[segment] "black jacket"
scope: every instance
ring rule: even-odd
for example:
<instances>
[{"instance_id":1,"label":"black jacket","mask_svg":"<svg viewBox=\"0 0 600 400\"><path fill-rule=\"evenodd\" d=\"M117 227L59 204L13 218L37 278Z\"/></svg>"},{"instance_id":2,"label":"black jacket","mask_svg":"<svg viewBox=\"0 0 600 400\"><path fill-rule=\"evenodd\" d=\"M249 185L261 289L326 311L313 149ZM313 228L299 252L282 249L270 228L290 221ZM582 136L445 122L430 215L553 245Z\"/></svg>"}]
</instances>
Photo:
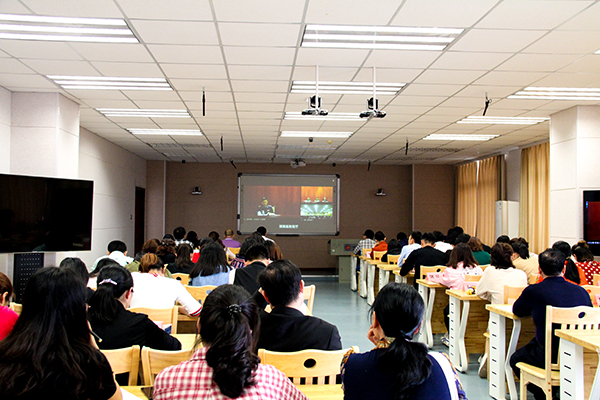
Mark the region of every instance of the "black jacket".
<instances>
[{"instance_id":1,"label":"black jacket","mask_svg":"<svg viewBox=\"0 0 600 400\"><path fill-rule=\"evenodd\" d=\"M417 288L417 279L420 279L420 266L431 266L446 265L446 258L445 254L431 246L426 246L412 251L408 257L404 262L402 267L400 273L403 276L407 275L414 267L415 271L415 277L413 285Z\"/></svg>"},{"instance_id":2,"label":"black jacket","mask_svg":"<svg viewBox=\"0 0 600 400\"><path fill-rule=\"evenodd\" d=\"M235 270L235 275L233 284L241 286L249 292L254 298L260 309L264 309L267 304L263 296L258 291L260 285L258 282L258 275L266 268L265 264L259 261L255 261L244 267Z\"/></svg>"}]
</instances>

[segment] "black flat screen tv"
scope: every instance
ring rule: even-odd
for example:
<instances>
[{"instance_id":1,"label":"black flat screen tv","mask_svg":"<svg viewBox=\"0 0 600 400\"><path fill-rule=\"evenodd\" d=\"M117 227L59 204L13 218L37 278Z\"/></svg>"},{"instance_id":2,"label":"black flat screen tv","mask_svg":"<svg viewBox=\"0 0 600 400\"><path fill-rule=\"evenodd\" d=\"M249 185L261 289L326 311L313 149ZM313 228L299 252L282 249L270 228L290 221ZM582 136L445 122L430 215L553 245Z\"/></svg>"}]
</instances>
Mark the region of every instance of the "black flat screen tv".
<instances>
[{"instance_id":1,"label":"black flat screen tv","mask_svg":"<svg viewBox=\"0 0 600 400\"><path fill-rule=\"evenodd\" d=\"M0 174L0 253L79 251L91 249L91 238L93 203L93 181L38 177Z\"/></svg>"}]
</instances>

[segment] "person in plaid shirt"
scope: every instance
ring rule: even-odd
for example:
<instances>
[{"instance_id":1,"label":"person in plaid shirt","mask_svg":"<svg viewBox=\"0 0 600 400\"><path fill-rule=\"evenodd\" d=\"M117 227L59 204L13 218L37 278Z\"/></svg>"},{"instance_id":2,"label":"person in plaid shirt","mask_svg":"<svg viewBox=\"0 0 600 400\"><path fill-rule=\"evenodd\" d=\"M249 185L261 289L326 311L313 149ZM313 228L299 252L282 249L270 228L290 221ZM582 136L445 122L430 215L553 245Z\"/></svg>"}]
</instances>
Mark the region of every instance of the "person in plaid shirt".
<instances>
[{"instance_id":1,"label":"person in plaid shirt","mask_svg":"<svg viewBox=\"0 0 600 400\"><path fill-rule=\"evenodd\" d=\"M261 364L256 352L260 322L257 306L248 292L239 286L229 285L222 285L213 290L206 298L198 325L200 338L196 345L197 349L190 360L165 369L156 377L153 396L154 400L176 399L180 400L195 399L228 399L232 398L252 400L265 399L273 399L308 400L284 374L271 365Z\"/></svg>"},{"instance_id":2,"label":"person in plaid shirt","mask_svg":"<svg viewBox=\"0 0 600 400\"><path fill-rule=\"evenodd\" d=\"M359 255L361 255L363 249L372 249L376 244L375 240L374 239L374 234L373 230L369 229L368 229L363 233L363 238L358 244L354 250L354 254Z\"/></svg>"}]
</instances>

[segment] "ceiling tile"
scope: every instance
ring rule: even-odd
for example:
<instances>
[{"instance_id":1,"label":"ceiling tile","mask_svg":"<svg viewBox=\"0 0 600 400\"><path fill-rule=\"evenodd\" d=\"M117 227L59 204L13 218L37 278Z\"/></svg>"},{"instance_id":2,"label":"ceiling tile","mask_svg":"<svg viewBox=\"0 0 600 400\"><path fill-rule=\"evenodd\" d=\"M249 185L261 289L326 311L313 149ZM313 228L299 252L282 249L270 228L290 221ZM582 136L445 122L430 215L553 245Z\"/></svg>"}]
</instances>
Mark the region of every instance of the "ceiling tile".
<instances>
[{"instance_id":1,"label":"ceiling tile","mask_svg":"<svg viewBox=\"0 0 600 400\"><path fill-rule=\"evenodd\" d=\"M200 46L166 45L147 45L150 51L157 61L161 63L208 64L223 64L223 59L220 46Z\"/></svg>"},{"instance_id":2,"label":"ceiling tile","mask_svg":"<svg viewBox=\"0 0 600 400\"><path fill-rule=\"evenodd\" d=\"M127 17L138 19L158 19L157 16L161 19L172 20L188 20L203 21L212 20L212 15L208 0L177 0L177 4L175 7L172 3L161 0L116 0L123 10Z\"/></svg>"},{"instance_id":3,"label":"ceiling tile","mask_svg":"<svg viewBox=\"0 0 600 400\"><path fill-rule=\"evenodd\" d=\"M426 83L459 84L467 84L476 80L486 72L482 71L454 70L440 70L428 69L421 74L413 83Z\"/></svg>"},{"instance_id":4,"label":"ceiling tile","mask_svg":"<svg viewBox=\"0 0 600 400\"><path fill-rule=\"evenodd\" d=\"M98 70L103 76L114 77L133 77L156 78L156 77L163 78L163 73L162 72L155 63L140 63L118 62L102 62L94 61L96 62L91 62L92 66Z\"/></svg>"},{"instance_id":5,"label":"ceiling tile","mask_svg":"<svg viewBox=\"0 0 600 400\"><path fill-rule=\"evenodd\" d=\"M226 59L228 64L251 65L283 65L285 66L293 64L295 49L291 48L259 47L241 47L225 46L223 47Z\"/></svg>"},{"instance_id":6,"label":"ceiling tile","mask_svg":"<svg viewBox=\"0 0 600 400\"><path fill-rule=\"evenodd\" d=\"M227 74L224 65L220 64L215 65L201 64L181 64L161 63L160 66L168 77L175 78L200 79L227 79Z\"/></svg>"},{"instance_id":7,"label":"ceiling tile","mask_svg":"<svg viewBox=\"0 0 600 400\"><path fill-rule=\"evenodd\" d=\"M541 30L509 30L487 29L472 29L450 46L452 51L487 52L492 50L497 53L508 53L517 52L523 49L548 32Z\"/></svg>"},{"instance_id":8,"label":"ceiling tile","mask_svg":"<svg viewBox=\"0 0 600 400\"><path fill-rule=\"evenodd\" d=\"M540 54L517 54L496 68L496 70L513 71L525 71L548 72L554 72L572 63L581 58L580 55L541 54Z\"/></svg>"},{"instance_id":9,"label":"ceiling tile","mask_svg":"<svg viewBox=\"0 0 600 400\"><path fill-rule=\"evenodd\" d=\"M525 49L524 52L531 53L562 54L585 54L592 53L600 49L600 31L553 31Z\"/></svg>"},{"instance_id":10,"label":"ceiling tile","mask_svg":"<svg viewBox=\"0 0 600 400\"><path fill-rule=\"evenodd\" d=\"M216 16L220 21L247 22L256 22L295 23L301 22L306 0L287 0L284 2L277 0L260 0L261 7L257 7L255 3L244 0L231 0L229 1L219 1L213 2Z\"/></svg>"},{"instance_id":11,"label":"ceiling tile","mask_svg":"<svg viewBox=\"0 0 600 400\"><path fill-rule=\"evenodd\" d=\"M292 70L291 66L282 67L280 66L264 66L248 65L244 66L236 65L231 65L228 67L230 79L234 80L283 80L288 81L290 78Z\"/></svg>"},{"instance_id":12,"label":"ceiling tile","mask_svg":"<svg viewBox=\"0 0 600 400\"><path fill-rule=\"evenodd\" d=\"M146 49L142 44L130 44L108 43L68 43L72 48L84 58L90 61L117 62L137 62L141 63L152 62L154 61Z\"/></svg>"},{"instance_id":13,"label":"ceiling tile","mask_svg":"<svg viewBox=\"0 0 600 400\"><path fill-rule=\"evenodd\" d=\"M274 47L278 46L283 47L294 47L296 46L303 31L302 24L281 24L253 23L242 23L238 22L234 23L223 22L218 24L222 45L227 46L249 46Z\"/></svg>"},{"instance_id":14,"label":"ceiling tile","mask_svg":"<svg viewBox=\"0 0 600 400\"><path fill-rule=\"evenodd\" d=\"M310 1L305 20L308 24L331 24L354 25L388 25L390 16L394 15L400 4L395 1L387 1L379 2L376 7L366 6L364 1L358 0L330 0L326 2L318 1Z\"/></svg>"},{"instance_id":15,"label":"ceiling tile","mask_svg":"<svg viewBox=\"0 0 600 400\"><path fill-rule=\"evenodd\" d=\"M120 11L114 2L108 1L83 2L78 0L63 0L57 1L35 0L21 0L25 5L39 15L74 17L109 18L122 18Z\"/></svg>"},{"instance_id":16,"label":"ceiling tile","mask_svg":"<svg viewBox=\"0 0 600 400\"><path fill-rule=\"evenodd\" d=\"M491 71L473 83L477 85L508 86L522 85L520 86L528 86L540 79L541 79L548 75L547 73L531 72L520 72L498 71Z\"/></svg>"},{"instance_id":17,"label":"ceiling tile","mask_svg":"<svg viewBox=\"0 0 600 400\"><path fill-rule=\"evenodd\" d=\"M419 51L373 50L364 64L365 67L371 67L408 68L426 68L441 55L440 52L432 51Z\"/></svg>"},{"instance_id":18,"label":"ceiling tile","mask_svg":"<svg viewBox=\"0 0 600 400\"><path fill-rule=\"evenodd\" d=\"M56 85L45 78L40 76L27 74L12 74L0 73L0 85L10 90L14 90L10 88L19 88L40 89L40 88L57 90Z\"/></svg>"},{"instance_id":19,"label":"ceiling tile","mask_svg":"<svg viewBox=\"0 0 600 400\"><path fill-rule=\"evenodd\" d=\"M209 45L219 45L214 22L184 21L163 21L133 20L132 23L136 31L141 42L148 44Z\"/></svg>"},{"instance_id":20,"label":"ceiling tile","mask_svg":"<svg viewBox=\"0 0 600 400\"><path fill-rule=\"evenodd\" d=\"M455 0L450 2L446 1L432 0L409 0L404 3L399 12L392 22L392 25L401 26L432 27L444 27L465 28L471 26L487 13L491 9L497 4L497 0L479 0L474 2L470 0Z\"/></svg>"},{"instance_id":21,"label":"ceiling tile","mask_svg":"<svg viewBox=\"0 0 600 400\"><path fill-rule=\"evenodd\" d=\"M484 53L477 53L453 51L447 51L442 54L431 66L432 69L469 70L482 70L486 71L494 68L510 57L510 54L504 53L494 53L490 52Z\"/></svg>"},{"instance_id":22,"label":"ceiling tile","mask_svg":"<svg viewBox=\"0 0 600 400\"><path fill-rule=\"evenodd\" d=\"M0 47L5 52L16 58L25 59L65 60L82 60L83 58L78 54L66 43L54 42L37 41L0 39Z\"/></svg>"}]
</instances>

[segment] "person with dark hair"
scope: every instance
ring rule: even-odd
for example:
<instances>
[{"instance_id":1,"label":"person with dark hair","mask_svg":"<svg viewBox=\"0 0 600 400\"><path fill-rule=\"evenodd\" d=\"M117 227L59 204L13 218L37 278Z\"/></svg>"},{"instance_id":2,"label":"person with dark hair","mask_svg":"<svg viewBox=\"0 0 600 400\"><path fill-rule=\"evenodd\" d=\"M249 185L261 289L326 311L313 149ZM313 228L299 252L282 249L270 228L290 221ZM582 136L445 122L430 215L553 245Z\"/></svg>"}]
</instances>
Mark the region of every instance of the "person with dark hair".
<instances>
[{"instance_id":1,"label":"person with dark hair","mask_svg":"<svg viewBox=\"0 0 600 400\"><path fill-rule=\"evenodd\" d=\"M189 243L192 248L192 249L196 249L198 247L199 243L199 238L196 232L194 231L189 231L186 236L185 239Z\"/></svg>"},{"instance_id":2,"label":"person with dark hair","mask_svg":"<svg viewBox=\"0 0 600 400\"><path fill-rule=\"evenodd\" d=\"M436 250L433 246L436 240L435 236L432 232L423 233L421 240L421 248L412 251L404 262L400 271L400 276L406 276L413 268L415 272L414 286L417 287L417 277L420 277L420 270L421 266L429 266L446 265L446 254Z\"/></svg>"},{"instance_id":3,"label":"person with dark hair","mask_svg":"<svg viewBox=\"0 0 600 400\"><path fill-rule=\"evenodd\" d=\"M408 244L408 237L405 232L401 231L396 236L396 241L397 239L401 246L402 247L403 247Z\"/></svg>"},{"instance_id":4,"label":"person with dark hair","mask_svg":"<svg viewBox=\"0 0 600 400\"><path fill-rule=\"evenodd\" d=\"M156 253L161 242L158 238L153 238L147 240L142 246L141 251L136 254L133 261L125 266L130 272L138 272L140 267L140 261L143 256L148 253L156 254Z\"/></svg>"},{"instance_id":5,"label":"person with dark hair","mask_svg":"<svg viewBox=\"0 0 600 400\"><path fill-rule=\"evenodd\" d=\"M260 204L257 209L257 216L274 215L275 213L275 207L269 204L268 198L267 197L263 197Z\"/></svg>"},{"instance_id":6,"label":"person with dark hair","mask_svg":"<svg viewBox=\"0 0 600 400\"><path fill-rule=\"evenodd\" d=\"M193 267L189 274L191 279L189 285L192 286L198 286L213 285L218 286L229 282L229 274L230 270L225 253L220 245L216 243L208 244L203 247L198 261Z\"/></svg>"},{"instance_id":7,"label":"person with dark hair","mask_svg":"<svg viewBox=\"0 0 600 400\"><path fill-rule=\"evenodd\" d=\"M402 250L402 246L398 240L396 239L392 239L388 244L387 252L382 256L381 261L384 262L388 262L388 255L400 255L400 254Z\"/></svg>"},{"instance_id":8,"label":"person with dark hair","mask_svg":"<svg viewBox=\"0 0 600 400\"><path fill-rule=\"evenodd\" d=\"M261 364L257 354L257 344L260 328L260 322L257 306L242 287L231 285L224 285L216 288L207 297L198 322L199 333L193 356L190 360L167 368L157 375L154 386L153 400L184 400L209 398L214 399L232 398L237 399L262 399L303 400L307 399L284 374L271 365Z\"/></svg>"},{"instance_id":9,"label":"person with dark hair","mask_svg":"<svg viewBox=\"0 0 600 400\"><path fill-rule=\"evenodd\" d=\"M259 226L256 231L257 234L265 241L273 241L273 240L267 237L267 231L266 227L262 226Z\"/></svg>"},{"instance_id":10,"label":"person with dark hair","mask_svg":"<svg viewBox=\"0 0 600 400\"><path fill-rule=\"evenodd\" d=\"M200 313L202 307L183 286L180 281L164 277L164 266L156 254L149 254L143 255L140 265L140 272L136 272L132 273L135 289L135 295L131 301L131 307L162 308L168 308L173 307L176 301L180 302L179 313L196 316Z\"/></svg>"},{"instance_id":11,"label":"person with dark hair","mask_svg":"<svg viewBox=\"0 0 600 400\"><path fill-rule=\"evenodd\" d=\"M261 323L261 330L258 347L273 351L288 352L309 349L332 350L338 350L342 349L340 336L338 330L335 326L315 317L305 315L302 311L304 303L303 295L304 285L299 268L288 260L277 260L268 265L258 277L262 295L272 307L270 314L262 309L260 313Z\"/></svg>"},{"instance_id":12,"label":"person with dark hair","mask_svg":"<svg viewBox=\"0 0 600 400\"><path fill-rule=\"evenodd\" d=\"M483 244L479 238L475 237L471 237L467 243L471 251L473 256L477 261L478 265L486 265L490 264L491 260L490 253L486 252L483 248Z\"/></svg>"},{"instance_id":13,"label":"person with dark hair","mask_svg":"<svg viewBox=\"0 0 600 400\"><path fill-rule=\"evenodd\" d=\"M0 398L5 399L122 399L121 392L114 380L112 369L106 358L95 346L86 317L86 304L80 281L70 269L49 267L40 269L33 274L26 285L22 300L23 308L14 328L6 338L0 342Z\"/></svg>"},{"instance_id":14,"label":"person with dark hair","mask_svg":"<svg viewBox=\"0 0 600 400\"><path fill-rule=\"evenodd\" d=\"M530 275L538 273L539 266L538 259L537 255L530 254L527 241L523 238L519 238L517 239L512 239L510 243L513 250L512 260L515 268L522 270L526 273L529 281Z\"/></svg>"},{"instance_id":15,"label":"person with dark hair","mask_svg":"<svg viewBox=\"0 0 600 400\"><path fill-rule=\"evenodd\" d=\"M569 282L582 286L588 284L587 279L584 272L575 263L571 258L571 247L568 242L562 241L558 241L553 244L552 249L562 252L565 257L565 265L564 278ZM544 277L540 277L539 283Z\"/></svg>"},{"instance_id":16,"label":"person with dark hair","mask_svg":"<svg viewBox=\"0 0 600 400\"><path fill-rule=\"evenodd\" d=\"M372 249L371 253L371 257L373 260L374 256L373 252L376 251L387 251L388 245L386 241L386 237L384 233L381 231L377 231L374 236L375 244L375 245Z\"/></svg>"},{"instance_id":17,"label":"person with dark hair","mask_svg":"<svg viewBox=\"0 0 600 400\"><path fill-rule=\"evenodd\" d=\"M117 349L138 345L160 350L181 350L181 344L176 338L170 335L160 328L144 314L135 313L128 311L134 293L132 276L128 270L121 267L113 266L103 268L98 277L97 289L91 297L89 301L88 319L93 331L101 340L96 339L98 346L102 349Z\"/></svg>"},{"instance_id":18,"label":"person with dark hair","mask_svg":"<svg viewBox=\"0 0 600 400\"><path fill-rule=\"evenodd\" d=\"M433 234L435 235L436 241L434 245L435 249L442 252L442 253L446 253L447 251L451 251L453 247L452 245L446 242L446 236L440 231L434 231Z\"/></svg>"},{"instance_id":19,"label":"person with dark hair","mask_svg":"<svg viewBox=\"0 0 600 400\"><path fill-rule=\"evenodd\" d=\"M528 282L526 273L525 272L515 268L512 262L512 256L513 252L512 248L508 243L498 242L492 248L490 265L485 270L482 277L478 283L476 290L477 295L483 299L491 301L492 304L504 304L504 286L527 286Z\"/></svg>"},{"instance_id":20,"label":"person with dark hair","mask_svg":"<svg viewBox=\"0 0 600 400\"><path fill-rule=\"evenodd\" d=\"M234 231L231 229L225 229L224 234L225 238L223 239L223 243L226 247L231 248L240 248L241 244L238 240L234 240Z\"/></svg>"},{"instance_id":21,"label":"person with dark hair","mask_svg":"<svg viewBox=\"0 0 600 400\"><path fill-rule=\"evenodd\" d=\"M576 260L576 265L579 269L583 271L586 277L588 284L593 284L593 274L600 274L600 264L594 260L594 256L589 247L580 245L575 247L573 254Z\"/></svg>"},{"instance_id":22,"label":"person with dark hair","mask_svg":"<svg viewBox=\"0 0 600 400\"><path fill-rule=\"evenodd\" d=\"M180 226L173 230L173 235L175 243L175 247L178 246L183 243L190 245L192 245L192 243L184 239L186 234L186 231L184 227Z\"/></svg>"},{"instance_id":23,"label":"person with dark hair","mask_svg":"<svg viewBox=\"0 0 600 400\"><path fill-rule=\"evenodd\" d=\"M234 270L234 275L232 283L235 285L241 286L246 290L253 295L257 303L261 309L265 308L267 304L264 298L258 290L261 286L258 282L258 277L260 274L270 262L267 249L263 244L256 244L245 251L245 267Z\"/></svg>"},{"instance_id":24,"label":"person with dark hair","mask_svg":"<svg viewBox=\"0 0 600 400\"><path fill-rule=\"evenodd\" d=\"M194 267L194 263L192 261L192 257L193 253L192 248L188 243L182 243L176 247L176 258L175 262L167 265L167 270L171 272L171 274L180 273L189 274L193 267Z\"/></svg>"},{"instance_id":25,"label":"person with dark hair","mask_svg":"<svg viewBox=\"0 0 600 400\"><path fill-rule=\"evenodd\" d=\"M111 266L120 266L120 264L113 260L109 258L105 258L101 260L100 260L97 265L95 269L91 272L89 277L87 286L91 288L92 289L96 289L96 285L97 277L99 273L104 267Z\"/></svg>"},{"instance_id":26,"label":"person with dark hair","mask_svg":"<svg viewBox=\"0 0 600 400\"><path fill-rule=\"evenodd\" d=\"M156 254L160 259L163 264L174 263L176 260L175 241L170 239L163 239L160 244L156 252Z\"/></svg>"},{"instance_id":27,"label":"person with dark hair","mask_svg":"<svg viewBox=\"0 0 600 400\"><path fill-rule=\"evenodd\" d=\"M344 399L412 400L427 399L443 400L467 398L449 360L443 353L429 352L424 344L411 340L421 326L425 306L422 298L414 288L407 284L389 283L384 286L375 299L372 308L372 323L367 338L377 346L369 352L358 354L349 351L342 361L342 380L344 392Z\"/></svg>"},{"instance_id":28,"label":"person with dark hair","mask_svg":"<svg viewBox=\"0 0 600 400\"><path fill-rule=\"evenodd\" d=\"M265 245L269 254L269 259L272 261L283 259L283 255L279 246L276 242L272 241L265 241L264 245Z\"/></svg>"},{"instance_id":29,"label":"person with dark hair","mask_svg":"<svg viewBox=\"0 0 600 400\"><path fill-rule=\"evenodd\" d=\"M496 243L503 243L510 244L510 238L506 235L502 235L497 238Z\"/></svg>"},{"instance_id":30,"label":"person with dark hair","mask_svg":"<svg viewBox=\"0 0 600 400\"><path fill-rule=\"evenodd\" d=\"M86 302L95 291L87 286L89 281L90 275L86 266L84 262L80 258L72 257L68 257L60 261L59 268L65 268L71 270L78 277L79 277L86 291Z\"/></svg>"},{"instance_id":31,"label":"person with dark hair","mask_svg":"<svg viewBox=\"0 0 600 400\"><path fill-rule=\"evenodd\" d=\"M221 238L220 237L219 233L215 231L211 231L208 235L212 240L216 242L217 241Z\"/></svg>"},{"instance_id":32,"label":"person with dark hair","mask_svg":"<svg viewBox=\"0 0 600 400\"><path fill-rule=\"evenodd\" d=\"M413 251L421 248L421 239L422 233L419 231L413 231L409 237L408 241L408 245L404 246L402 249L400 256L398 260L398 267L402 267L405 261L408 257Z\"/></svg>"},{"instance_id":33,"label":"person with dark hair","mask_svg":"<svg viewBox=\"0 0 600 400\"><path fill-rule=\"evenodd\" d=\"M563 307L592 306L589 294L582 288L568 282L564 279L565 257L561 251L553 249L548 249L539 255L539 271L544 280L539 283L526 287L520 296L513 305L513 313L518 317L532 316L535 327L535 337L525 346L515 351L510 360L510 364L516 375L520 377L520 369L515 365L521 361L544 369L545 359L546 306ZM534 385L528 385L528 390L533 393L536 400L546 399L545 391ZM552 363L556 362L558 351L558 339L553 332L552 341Z\"/></svg>"},{"instance_id":34,"label":"person with dark hair","mask_svg":"<svg viewBox=\"0 0 600 400\"><path fill-rule=\"evenodd\" d=\"M109 258L115 261L120 265L124 267L133 261L133 258L127 256L127 247L125 243L119 240L113 240L108 244L107 249L107 255L98 258L91 267L87 267L90 272L95 270L99 261L106 258Z\"/></svg>"},{"instance_id":35,"label":"person with dark hair","mask_svg":"<svg viewBox=\"0 0 600 400\"><path fill-rule=\"evenodd\" d=\"M13 287L11 281L5 274L0 272L0 341L4 339L12 330L18 318L18 314L8 307L10 303L13 293Z\"/></svg>"},{"instance_id":36,"label":"person with dark hair","mask_svg":"<svg viewBox=\"0 0 600 400\"><path fill-rule=\"evenodd\" d=\"M363 239L359 241L353 252L357 255L362 255L362 250L365 249L371 249L375 247L376 243L374 239L374 233L371 229L367 229L363 234Z\"/></svg>"},{"instance_id":37,"label":"person with dark hair","mask_svg":"<svg viewBox=\"0 0 600 400\"><path fill-rule=\"evenodd\" d=\"M243 268L245 265L245 254L248 249L253 246L260 243L261 244L265 242L262 240L262 236L260 236L262 241L263 242L259 242L256 238L256 236L250 236L243 241L239 251L235 258L231 261L230 266L233 269Z\"/></svg>"}]
</instances>

